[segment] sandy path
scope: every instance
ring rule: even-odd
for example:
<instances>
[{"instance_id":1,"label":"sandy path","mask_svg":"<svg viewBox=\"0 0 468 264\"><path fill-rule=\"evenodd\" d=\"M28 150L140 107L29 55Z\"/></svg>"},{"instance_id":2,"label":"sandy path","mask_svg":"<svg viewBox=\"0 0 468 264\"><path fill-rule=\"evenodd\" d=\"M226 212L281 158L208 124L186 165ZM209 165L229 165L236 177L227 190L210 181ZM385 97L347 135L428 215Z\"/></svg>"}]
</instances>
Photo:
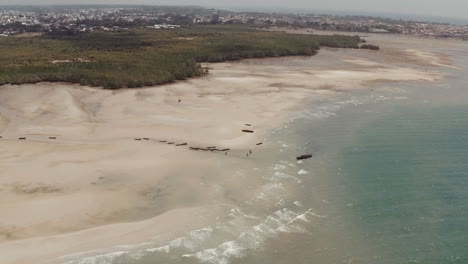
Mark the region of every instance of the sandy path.
<instances>
[{"instance_id":1,"label":"sandy path","mask_svg":"<svg viewBox=\"0 0 468 264\"><path fill-rule=\"evenodd\" d=\"M212 201L223 201L225 193L242 193L243 186L223 171L226 159L240 155L190 151L187 146L178 147L159 142L165 140L197 146L215 146L232 149L236 153L255 148L255 143L262 141L271 129L277 126L298 109L305 98L318 98L365 87L369 83L387 81L434 81L442 76L437 72L414 68L414 60L428 65L434 62L433 53L408 53L406 57L416 54L407 64L396 55L389 64L386 59L390 55L383 53L383 59L362 54L375 54L368 51L343 52L336 50L323 50L312 59L296 58L285 58L214 64L209 76L183 82L152 88L111 91L74 85L45 83L36 85L6 86L0 88L0 129L2 137L0 144L0 262L20 264L38 263L72 253L130 243L141 243L162 235L169 236L174 232L206 224L213 216L198 217L201 211L216 214ZM253 134L242 133L246 123L252 124ZM16 139L21 136L28 137L24 142ZM146 137L151 140L134 141ZM450 61L436 62L444 65ZM404 54L404 49L395 54Z\"/></svg>"}]
</instances>

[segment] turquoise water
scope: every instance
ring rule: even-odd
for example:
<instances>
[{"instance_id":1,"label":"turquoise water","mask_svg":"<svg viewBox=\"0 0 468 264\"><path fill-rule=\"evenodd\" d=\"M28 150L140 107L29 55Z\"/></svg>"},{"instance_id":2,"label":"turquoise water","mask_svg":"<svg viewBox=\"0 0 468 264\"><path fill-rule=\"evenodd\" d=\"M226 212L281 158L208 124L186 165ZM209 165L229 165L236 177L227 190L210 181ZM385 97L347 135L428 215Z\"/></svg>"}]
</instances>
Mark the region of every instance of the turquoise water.
<instances>
[{"instance_id":1,"label":"turquoise water","mask_svg":"<svg viewBox=\"0 0 468 264\"><path fill-rule=\"evenodd\" d=\"M369 123L357 131L355 143L344 148L340 155L341 170L338 181L346 186L345 197L348 202L348 219L358 227L373 251L378 253L381 263L468 263L468 106L425 107L419 105L415 107L405 107Z\"/></svg>"},{"instance_id":2,"label":"turquoise water","mask_svg":"<svg viewBox=\"0 0 468 264\"><path fill-rule=\"evenodd\" d=\"M371 94L354 94L342 97L334 102L324 102L320 105L315 104L305 117L295 120L273 139L286 141L291 148L282 152L284 156L299 153L313 153L315 158L299 165L312 173L301 176L301 186L295 192L295 198L324 218L309 223L307 233L283 235L267 242L262 252L253 252L245 258L231 263L320 263L329 264L348 263L371 264L435 264L468 263L468 103L468 93L465 89L467 78L459 75L430 86L423 84L394 84L381 87L382 92Z\"/></svg>"}]
</instances>

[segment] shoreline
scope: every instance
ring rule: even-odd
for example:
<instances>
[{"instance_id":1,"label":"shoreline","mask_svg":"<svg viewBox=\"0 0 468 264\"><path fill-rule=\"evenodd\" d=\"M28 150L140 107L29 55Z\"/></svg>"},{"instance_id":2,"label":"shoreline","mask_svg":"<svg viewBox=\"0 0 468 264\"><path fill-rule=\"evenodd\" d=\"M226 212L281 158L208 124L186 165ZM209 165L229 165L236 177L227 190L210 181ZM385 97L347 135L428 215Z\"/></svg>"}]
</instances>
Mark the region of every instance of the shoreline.
<instances>
[{"instance_id":1,"label":"shoreline","mask_svg":"<svg viewBox=\"0 0 468 264\"><path fill-rule=\"evenodd\" d=\"M428 72L408 66L386 64L368 52L324 50L310 60L281 57L279 61L258 60L229 63L216 63L210 75L203 78L149 88L109 90L76 85L43 83L35 85L5 86L0 89L2 101L0 112L6 120L0 120L0 127L6 127L1 134L7 138L15 138L20 135L33 139L24 141L1 139L3 161L0 166L5 175L0 183L1 208L6 214L0 226L0 260L4 263L35 263L82 251L115 246L112 237L121 237L117 244L142 243L163 234L162 230L180 231L196 227L197 223L188 224L188 220L199 210L216 214L223 209L210 207L213 200L221 202L226 198L222 194L212 191L226 180L226 164L231 155L208 155L154 142L134 142L133 137L148 137L160 139L167 135L182 142L230 147L237 152L231 156L240 161L255 160L255 149L252 157L245 157L245 152L268 136L271 130L278 126L303 107L304 100L328 97L344 92L367 88L368 83L387 81L403 82L412 81L434 82L443 76L435 71ZM238 179L228 179L233 184L224 187L242 197L243 182ZM33 137L43 137L55 134L59 140L52 142L36 142ZM142 221L134 221L143 217L142 211L155 209L162 211ZM51 243L47 257L37 246L44 243ZM256 133L246 135L241 132L248 122ZM27 245L31 248L24 260L17 258ZM200 218L199 226L206 225L210 217ZM137 228L141 233L132 235L126 230ZM151 223L153 233L147 234L146 223ZM98 234L109 234L97 240ZM87 240L96 243L85 246ZM70 209L70 204L80 205ZM75 243L81 243L81 249Z\"/></svg>"},{"instance_id":2,"label":"shoreline","mask_svg":"<svg viewBox=\"0 0 468 264\"><path fill-rule=\"evenodd\" d=\"M287 31L296 32L296 33L305 31L309 34L317 34L314 32L334 34L357 35L364 37L375 36L380 36L400 38L410 38L420 40L433 40L449 42L454 41L452 42L463 43L467 41L457 38L447 38L428 36L423 36L407 34L393 33L384 33L349 31L336 31L324 30L309 28L299 28L295 29L290 27L273 27L271 28L259 28L259 30L274 31Z\"/></svg>"}]
</instances>

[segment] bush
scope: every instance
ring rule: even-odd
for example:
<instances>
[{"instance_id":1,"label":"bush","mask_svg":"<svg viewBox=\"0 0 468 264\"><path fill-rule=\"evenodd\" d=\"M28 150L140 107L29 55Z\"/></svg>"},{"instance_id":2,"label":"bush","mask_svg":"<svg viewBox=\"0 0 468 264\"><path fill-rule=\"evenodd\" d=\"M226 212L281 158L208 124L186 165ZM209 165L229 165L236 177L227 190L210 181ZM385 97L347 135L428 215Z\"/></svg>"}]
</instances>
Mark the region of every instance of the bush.
<instances>
[{"instance_id":1,"label":"bush","mask_svg":"<svg viewBox=\"0 0 468 264\"><path fill-rule=\"evenodd\" d=\"M379 46L367 44L363 44L365 45L361 45L360 48L363 49L378 50L380 49Z\"/></svg>"}]
</instances>

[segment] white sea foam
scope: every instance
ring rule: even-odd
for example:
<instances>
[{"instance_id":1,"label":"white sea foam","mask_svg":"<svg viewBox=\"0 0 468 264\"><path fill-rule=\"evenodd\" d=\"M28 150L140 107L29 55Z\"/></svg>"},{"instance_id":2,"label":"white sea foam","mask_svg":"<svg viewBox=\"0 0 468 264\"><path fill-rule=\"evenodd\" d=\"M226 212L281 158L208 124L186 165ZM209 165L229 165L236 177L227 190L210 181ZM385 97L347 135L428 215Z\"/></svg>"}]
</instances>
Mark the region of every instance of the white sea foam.
<instances>
[{"instance_id":1,"label":"white sea foam","mask_svg":"<svg viewBox=\"0 0 468 264\"><path fill-rule=\"evenodd\" d=\"M164 246L155 248L146 249L146 251L151 252L160 252L169 253L170 251L170 246L168 245Z\"/></svg>"},{"instance_id":2,"label":"white sea foam","mask_svg":"<svg viewBox=\"0 0 468 264\"><path fill-rule=\"evenodd\" d=\"M233 209L231 213L240 216L234 220L230 221L225 224L195 230L191 232L185 237L179 238L172 241L165 245L155 248L145 250L150 253L155 252L170 253L172 248L184 248L192 252L180 256L186 258L193 258L202 263L219 264L229 264L233 258L239 258L245 256L247 250L261 247L263 243L266 239L276 237L281 233L288 232L305 232L306 230L303 224L312 221L308 218L314 216L311 209L301 212L296 212L287 208L278 210L262 219L258 219L257 225L249 225L248 222L244 221L247 214L243 213L238 209ZM234 238L230 240L221 242L218 246L206 248L200 248L202 242L212 237L214 233L228 230L231 231ZM97 262L90 264L97 264Z\"/></svg>"},{"instance_id":3,"label":"white sea foam","mask_svg":"<svg viewBox=\"0 0 468 264\"><path fill-rule=\"evenodd\" d=\"M298 201L295 201L293 204L297 206L302 207L303 206L302 202Z\"/></svg>"},{"instance_id":4,"label":"white sea foam","mask_svg":"<svg viewBox=\"0 0 468 264\"><path fill-rule=\"evenodd\" d=\"M105 264L110 263L116 259L117 258L129 253L128 251L116 251L114 252L106 253L88 257L83 258L76 260L72 260L62 263L65 264Z\"/></svg>"},{"instance_id":5,"label":"white sea foam","mask_svg":"<svg viewBox=\"0 0 468 264\"><path fill-rule=\"evenodd\" d=\"M408 99L407 97L401 96L390 97L374 94L370 94L372 95L366 96L352 97L348 99L341 101L336 101L325 103L320 104L312 109L306 109L298 113L287 121L287 123L291 123L298 119L310 118L320 120L329 118L337 115L338 111L340 111L350 106L356 106L365 104L371 102L378 102L392 100L399 100ZM403 92L407 94L406 90L401 89L401 91L396 91L401 93ZM278 131L283 130L282 126ZM281 141L277 143L282 143Z\"/></svg>"},{"instance_id":6,"label":"white sea foam","mask_svg":"<svg viewBox=\"0 0 468 264\"><path fill-rule=\"evenodd\" d=\"M194 257L198 259L202 262L205 263L222 264L226 264L230 263L230 259L234 257L238 258L243 256L243 252L245 248L241 246L235 241L229 241L223 243L215 248L211 248L198 252L194 254L188 254L183 256L188 257Z\"/></svg>"},{"instance_id":7,"label":"white sea foam","mask_svg":"<svg viewBox=\"0 0 468 264\"><path fill-rule=\"evenodd\" d=\"M299 170L297 174L302 175L308 174L310 172L304 169L301 169L300 172Z\"/></svg>"},{"instance_id":8,"label":"white sea foam","mask_svg":"<svg viewBox=\"0 0 468 264\"><path fill-rule=\"evenodd\" d=\"M286 169L286 166L284 165L279 164L275 164L274 168L272 169L277 170L282 170Z\"/></svg>"},{"instance_id":9,"label":"white sea foam","mask_svg":"<svg viewBox=\"0 0 468 264\"><path fill-rule=\"evenodd\" d=\"M253 217L246 214L237 208L233 208L231 212L236 218L223 224L219 224L214 227L208 227L190 231L186 236L175 239L164 245L147 249L131 254L127 251L118 251L85 258L75 261L66 262L66 264L105 264L112 263L119 257L124 255L136 258L146 254L160 253L169 254L175 249L184 250L188 250L187 254L182 254L181 257L188 258L193 258L202 263L219 264L229 264L233 258L239 258L246 255L248 249L255 249L261 247L266 239L277 237L280 233L299 232L307 232L303 224L311 221L310 217L319 215L314 214L310 209L306 211L298 212L285 208L278 210L262 219L257 217ZM203 248L203 242L212 238L214 233L227 232L233 239L226 241L221 241L218 246ZM257 225L250 225L248 219L256 219Z\"/></svg>"},{"instance_id":10,"label":"white sea foam","mask_svg":"<svg viewBox=\"0 0 468 264\"><path fill-rule=\"evenodd\" d=\"M304 232L305 228L300 225L304 223L311 221L307 218L311 215L308 211L301 213L297 213L287 208L283 208L266 217L263 222L260 223L249 228L240 234L237 239L222 243L217 247L205 249L197 252L193 254L185 255L187 257L193 257L204 263L223 264L228 264L232 258L244 257L246 250L259 247L267 238L274 237L283 232Z\"/></svg>"},{"instance_id":11,"label":"white sea foam","mask_svg":"<svg viewBox=\"0 0 468 264\"><path fill-rule=\"evenodd\" d=\"M248 204L252 204L267 203L267 204L272 201L275 200L283 195L285 187L282 182L278 181L271 183L266 184L255 193L253 198L245 202Z\"/></svg>"},{"instance_id":12,"label":"white sea foam","mask_svg":"<svg viewBox=\"0 0 468 264\"><path fill-rule=\"evenodd\" d=\"M285 204L285 200L284 199L280 199L275 205L278 207L286 205Z\"/></svg>"},{"instance_id":13,"label":"white sea foam","mask_svg":"<svg viewBox=\"0 0 468 264\"><path fill-rule=\"evenodd\" d=\"M280 180L278 181L287 180L293 180L297 181L298 179L297 177L280 172L275 172L275 173L272 177L271 179L274 180Z\"/></svg>"},{"instance_id":14,"label":"white sea foam","mask_svg":"<svg viewBox=\"0 0 468 264\"><path fill-rule=\"evenodd\" d=\"M207 239L211 235L214 230L212 227L206 227L208 228L204 228L196 230L195 230L189 233L191 238L196 239L194 240L199 240L201 241Z\"/></svg>"}]
</instances>

